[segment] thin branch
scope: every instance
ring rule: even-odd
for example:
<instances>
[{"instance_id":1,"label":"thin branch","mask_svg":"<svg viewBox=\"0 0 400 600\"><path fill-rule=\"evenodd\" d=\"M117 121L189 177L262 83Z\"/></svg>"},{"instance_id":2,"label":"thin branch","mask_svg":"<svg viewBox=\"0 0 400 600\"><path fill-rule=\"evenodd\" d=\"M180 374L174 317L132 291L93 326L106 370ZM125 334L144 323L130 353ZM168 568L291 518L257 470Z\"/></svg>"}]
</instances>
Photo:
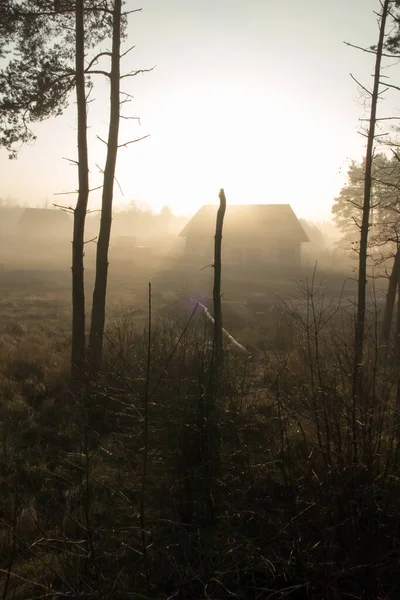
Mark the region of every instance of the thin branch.
<instances>
[{"instance_id":1,"label":"thin branch","mask_svg":"<svg viewBox=\"0 0 400 600\"><path fill-rule=\"evenodd\" d=\"M122 94L126 96L128 98L132 99L136 98L131 94L123 91L120 91L120 94Z\"/></svg>"},{"instance_id":2,"label":"thin branch","mask_svg":"<svg viewBox=\"0 0 400 600\"><path fill-rule=\"evenodd\" d=\"M381 180L375 177L371 177L372 181L376 181L376 182L381 184L385 186L394 188L400 191L400 185L395 183L392 183L387 181Z\"/></svg>"},{"instance_id":3,"label":"thin branch","mask_svg":"<svg viewBox=\"0 0 400 600\"><path fill-rule=\"evenodd\" d=\"M92 242L96 242L97 238L97 236L95 236L95 237L86 241L84 241L84 245Z\"/></svg>"},{"instance_id":4,"label":"thin branch","mask_svg":"<svg viewBox=\"0 0 400 600\"><path fill-rule=\"evenodd\" d=\"M76 191L62 192L52 194L54 195L68 195L77 194L78 192L78 190L74 190Z\"/></svg>"},{"instance_id":5,"label":"thin branch","mask_svg":"<svg viewBox=\"0 0 400 600\"><path fill-rule=\"evenodd\" d=\"M112 55L112 53L108 51L106 51L98 54L94 57L92 59L89 63L86 69L86 71L90 69L98 60L100 57L105 56L111 57Z\"/></svg>"},{"instance_id":6,"label":"thin branch","mask_svg":"<svg viewBox=\"0 0 400 600\"><path fill-rule=\"evenodd\" d=\"M73 159L71 159L67 157L61 157L65 160L73 164L78 165L79 165L78 161Z\"/></svg>"},{"instance_id":7,"label":"thin branch","mask_svg":"<svg viewBox=\"0 0 400 600\"><path fill-rule=\"evenodd\" d=\"M120 79L122 79L130 77L134 77L140 74L148 73L152 71L156 68L157 64L153 67L148 69L142 69L135 71L122 75L121 75Z\"/></svg>"},{"instance_id":8,"label":"thin branch","mask_svg":"<svg viewBox=\"0 0 400 600\"><path fill-rule=\"evenodd\" d=\"M139 138L132 140L122 144L118 145L118 148L125 147L126 147L131 144L134 143L141 141L151 136L150 135L150 134L143 136Z\"/></svg>"},{"instance_id":9,"label":"thin branch","mask_svg":"<svg viewBox=\"0 0 400 600\"><path fill-rule=\"evenodd\" d=\"M120 55L120 59L127 55L130 52L137 47L135 46L137 45L134 45L132 46L125 51L125 52Z\"/></svg>"},{"instance_id":10,"label":"thin branch","mask_svg":"<svg viewBox=\"0 0 400 600\"><path fill-rule=\"evenodd\" d=\"M344 44L348 46L362 51L367 53L376 55L376 51L372 49L365 48L345 41L343 41ZM400 60L400 55L382 54L382 56L388 58L392 58Z\"/></svg>"},{"instance_id":11,"label":"thin branch","mask_svg":"<svg viewBox=\"0 0 400 600\"><path fill-rule=\"evenodd\" d=\"M133 13L141 12L142 10L142 8L138 8L140 9L134 9L127 11L124 12L123 11L122 16L127 16Z\"/></svg>"},{"instance_id":12,"label":"thin branch","mask_svg":"<svg viewBox=\"0 0 400 600\"><path fill-rule=\"evenodd\" d=\"M73 207L60 205L53 203L53 206L62 210L66 212L74 212L74 209L72 208Z\"/></svg>"},{"instance_id":13,"label":"thin branch","mask_svg":"<svg viewBox=\"0 0 400 600\"><path fill-rule=\"evenodd\" d=\"M116 176L114 174L114 178L117 184L122 195L123 197L124 195L124 194L121 186Z\"/></svg>"},{"instance_id":14,"label":"thin branch","mask_svg":"<svg viewBox=\"0 0 400 600\"><path fill-rule=\"evenodd\" d=\"M111 76L110 73L102 70L85 70L85 73L90 75L93 74L97 74L102 75L108 78L112 77Z\"/></svg>"},{"instance_id":15,"label":"thin branch","mask_svg":"<svg viewBox=\"0 0 400 600\"><path fill-rule=\"evenodd\" d=\"M389 88L395 89L399 91L400 91L400 87L399 86L395 86L395 85L384 82L379 81L379 83L388 87Z\"/></svg>"},{"instance_id":16,"label":"thin branch","mask_svg":"<svg viewBox=\"0 0 400 600\"><path fill-rule=\"evenodd\" d=\"M372 94L373 93L364 86L350 73L350 77L369 95L371 96Z\"/></svg>"},{"instance_id":17,"label":"thin branch","mask_svg":"<svg viewBox=\"0 0 400 600\"><path fill-rule=\"evenodd\" d=\"M102 184L94 188L92 188L88 190L89 192L89 193L97 190L102 188L103 186Z\"/></svg>"},{"instance_id":18,"label":"thin branch","mask_svg":"<svg viewBox=\"0 0 400 600\"><path fill-rule=\"evenodd\" d=\"M376 121L379 122L377 121L395 120L400 120L400 116L393 116L391 117L385 117L377 118ZM359 121L369 121L369 119L367 118L360 118Z\"/></svg>"},{"instance_id":19,"label":"thin branch","mask_svg":"<svg viewBox=\"0 0 400 600\"><path fill-rule=\"evenodd\" d=\"M393 148L391 148L391 150L393 154L397 160L399 162L400 162L400 158L398 154L397 154Z\"/></svg>"}]
</instances>

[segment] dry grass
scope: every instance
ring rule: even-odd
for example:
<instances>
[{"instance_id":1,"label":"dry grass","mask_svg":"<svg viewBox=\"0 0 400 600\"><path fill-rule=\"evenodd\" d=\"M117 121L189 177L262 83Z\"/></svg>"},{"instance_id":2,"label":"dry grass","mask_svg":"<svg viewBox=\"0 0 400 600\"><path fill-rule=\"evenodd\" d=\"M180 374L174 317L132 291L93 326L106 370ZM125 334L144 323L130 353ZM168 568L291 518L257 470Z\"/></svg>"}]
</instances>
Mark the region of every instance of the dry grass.
<instances>
[{"instance_id":1,"label":"dry grass","mask_svg":"<svg viewBox=\"0 0 400 600\"><path fill-rule=\"evenodd\" d=\"M69 360L69 296L66 276L56 281L52 278L23 287L20 280L4 289L1 302L0 363L1 438L0 443L0 567L4 576L0 589L2 600L37 598L141 598L195 600L306 598L314 600L347 597L369 599L398 598L397 566L400 555L400 492L398 481L399 458L394 432L394 385L398 372L383 369L370 337L363 401L355 406L349 390L349 331L344 320L330 320L316 334L314 319L307 320L307 312L293 314L280 331L251 360L229 353L217 396L209 385L209 333L201 319L154 317L151 354L148 437L144 437L144 396L148 352L145 314L122 309L123 300L133 296L134 291L112 292L113 304L106 339L106 363L103 372L94 374L81 394L68 388L67 367ZM149 450L145 487L141 486L145 443ZM309 314L324 307L314 295ZM144 508L145 536L141 530L141 504Z\"/></svg>"}]
</instances>

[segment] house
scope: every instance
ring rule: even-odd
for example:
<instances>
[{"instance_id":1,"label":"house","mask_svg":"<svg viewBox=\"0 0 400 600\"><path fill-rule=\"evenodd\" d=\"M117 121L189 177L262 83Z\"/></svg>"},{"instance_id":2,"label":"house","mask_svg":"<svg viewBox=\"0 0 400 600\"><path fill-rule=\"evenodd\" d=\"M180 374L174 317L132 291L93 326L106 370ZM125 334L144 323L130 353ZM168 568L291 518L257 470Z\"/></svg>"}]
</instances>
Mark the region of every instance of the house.
<instances>
[{"instance_id":1,"label":"house","mask_svg":"<svg viewBox=\"0 0 400 600\"><path fill-rule=\"evenodd\" d=\"M309 240L298 219L289 204L262 204L258 205L235 205L227 206L223 228L222 254L224 263L242 266L278 265L295 266L301 264L301 245ZM210 262L213 256L213 252L216 218L218 206L214 205L204 205L185 226L179 235L186 239L186 259L195 258Z\"/></svg>"},{"instance_id":2,"label":"house","mask_svg":"<svg viewBox=\"0 0 400 600\"><path fill-rule=\"evenodd\" d=\"M18 234L28 239L36 238L41 239L72 239L72 218L68 213L59 209L33 208L26 208L19 219L18 226Z\"/></svg>"}]
</instances>

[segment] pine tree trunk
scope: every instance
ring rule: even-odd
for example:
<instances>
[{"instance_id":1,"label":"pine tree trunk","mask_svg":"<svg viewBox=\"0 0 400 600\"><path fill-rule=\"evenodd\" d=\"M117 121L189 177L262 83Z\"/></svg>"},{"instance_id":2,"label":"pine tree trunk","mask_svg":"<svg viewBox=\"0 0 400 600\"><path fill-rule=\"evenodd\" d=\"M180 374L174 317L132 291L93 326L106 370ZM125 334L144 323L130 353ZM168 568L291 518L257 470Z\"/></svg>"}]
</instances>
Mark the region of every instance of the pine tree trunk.
<instances>
[{"instance_id":1,"label":"pine tree trunk","mask_svg":"<svg viewBox=\"0 0 400 600\"><path fill-rule=\"evenodd\" d=\"M221 294L221 256L223 223L226 209L226 197L222 188L219 194L220 205L217 213L214 252L214 275L213 298L214 322L214 340L215 362L215 376L218 380L222 363L223 355L222 342L223 338L222 317Z\"/></svg>"},{"instance_id":2,"label":"pine tree trunk","mask_svg":"<svg viewBox=\"0 0 400 600\"><path fill-rule=\"evenodd\" d=\"M400 279L398 282L397 313L396 318L396 326L395 341L394 350L398 366L400 366ZM400 443L400 375L399 373L397 380L396 407L395 408L395 428L397 443Z\"/></svg>"},{"instance_id":3,"label":"pine tree trunk","mask_svg":"<svg viewBox=\"0 0 400 600\"><path fill-rule=\"evenodd\" d=\"M84 0L76 0L76 85L78 141L78 171L79 187L78 198L74 214L74 223L72 249L72 339L71 365L72 373L79 378L83 374L85 357L85 306L84 283L84 233L89 191L88 149L87 144L87 111L85 91L85 62L84 45L85 41L84 24Z\"/></svg>"},{"instance_id":4,"label":"pine tree trunk","mask_svg":"<svg viewBox=\"0 0 400 600\"><path fill-rule=\"evenodd\" d=\"M373 152L375 133L377 106L379 95L379 88L380 74L386 22L390 0L384 0L381 16L379 39L376 52L376 57L373 88L371 100L371 107L366 154L365 176L360 243L357 310L355 330L354 366L353 389L353 397L359 396L361 389L363 352L364 348L365 326L366 298L367 272L367 258L369 225L371 202L372 176Z\"/></svg>"},{"instance_id":5,"label":"pine tree trunk","mask_svg":"<svg viewBox=\"0 0 400 600\"><path fill-rule=\"evenodd\" d=\"M102 359L103 341L105 322L105 315L108 267L108 254L112 220L112 208L115 172L118 147L118 139L120 116L120 65L121 11L121 0L115 0L113 15L113 30L110 87L110 116L106 163L104 172L101 217L99 236L97 245L95 287L94 287L89 347L91 361L95 364L100 364Z\"/></svg>"},{"instance_id":6,"label":"pine tree trunk","mask_svg":"<svg viewBox=\"0 0 400 600\"><path fill-rule=\"evenodd\" d=\"M398 280L397 283L397 307L396 324L395 337L394 348L394 352L396 356L398 361L400 361L400 280Z\"/></svg>"},{"instance_id":7,"label":"pine tree trunk","mask_svg":"<svg viewBox=\"0 0 400 600\"><path fill-rule=\"evenodd\" d=\"M386 297L381 336L381 341L382 345L386 346L386 354L387 354L390 335L392 325L397 286L400 280L400 247L398 247L394 260L391 273L389 279L389 283Z\"/></svg>"}]
</instances>

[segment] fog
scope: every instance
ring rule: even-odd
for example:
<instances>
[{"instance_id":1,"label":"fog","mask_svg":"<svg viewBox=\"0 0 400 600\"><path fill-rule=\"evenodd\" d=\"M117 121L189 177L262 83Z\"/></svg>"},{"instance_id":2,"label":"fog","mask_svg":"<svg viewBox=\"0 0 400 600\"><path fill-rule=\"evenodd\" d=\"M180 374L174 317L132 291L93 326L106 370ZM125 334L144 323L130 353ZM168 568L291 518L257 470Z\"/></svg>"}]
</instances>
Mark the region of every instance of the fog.
<instances>
[{"instance_id":1,"label":"fog","mask_svg":"<svg viewBox=\"0 0 400 600\"><path fill-rule=\"evenodd\" d=\"M69 268L71 260L71 246L73 223L72 211L62 209L48 204L36 208L21 206L18 201L4 200L0 202L0 263L2 267L27 269L34 268ZM185 252L185 239L179 235L190 219L186 217L175 215L167 206L157 213L132 202L127 208L114 210L110 248L110 264L136 263L142 268L159 267L164 266L165 259L184 260ZM309 241L303 244L301 251L303 265L311 265L318 261L321 266L334 269L340 249L340 233L332 222L314 223L300 218L300 223ZM94 265L97 238L100 220L100 211L94 211L87 214L85 233L86 246L85 250L86 268L91 269ZM241 222L229 217L230 211L228 206L226 227L233 223L233 232ZM208 238L212 239L213 233L211 224ZM284 225L281 230L276 232L281 237L284 233ZM210 259L212 254L212 245L210 241Z\"/></svg>"},{"instance_id":2,"label":"fog","mask_svg":"<svg viewBox=\"0 0 400 600\"><path fill-rule=\"evenodd\" d=\"M36 208L20 206L17 202L9 203L4 202L0 207L0 262L4 267L23 268L69 268L71 260L71 246L73 223L72 211L65 210L52 206ZM110 261L124 262L147 261L152 257L159 260L169 255L178 253L183 246L183 241L178 235L188 219L176 216L166 207L159 213L154 213L147 209L139 208L133 203L127 209L114 211L110 249ZM100 220L100 211L93 211L88 214L86 221L85 248L86 265L90 270L95 258L96 243Z\"/></svg>"}]
</instances>

